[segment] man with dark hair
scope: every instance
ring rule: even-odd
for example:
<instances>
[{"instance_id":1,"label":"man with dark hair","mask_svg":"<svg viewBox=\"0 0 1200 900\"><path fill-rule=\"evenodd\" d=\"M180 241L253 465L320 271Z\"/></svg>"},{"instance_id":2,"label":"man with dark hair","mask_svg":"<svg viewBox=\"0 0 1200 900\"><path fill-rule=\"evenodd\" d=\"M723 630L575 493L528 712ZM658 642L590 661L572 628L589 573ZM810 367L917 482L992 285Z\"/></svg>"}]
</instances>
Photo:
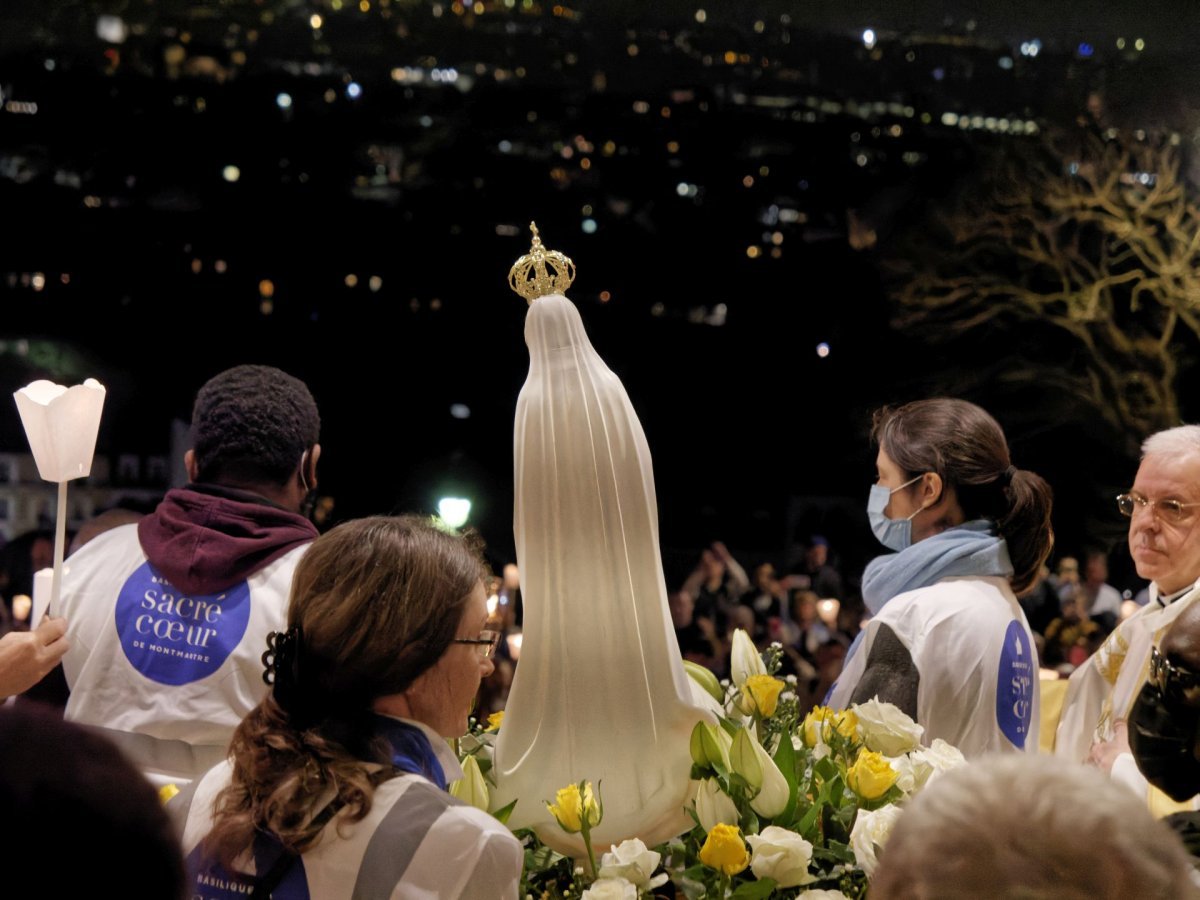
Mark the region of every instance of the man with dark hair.
<instances>
[{"instance_id":1,"label":"man with dark hair","mask_svg":"<svg viewBox=\"0 0 1200 900\"><path fill-rule=\"evenodd\" d=\"M134 524L116 528L93 540L70 559L57 614L66 615L71 646L62 664L71 690L65 717L100 728L154 781L186 782L222 760L233 728L266 694L261 659L269 632L284 629L293 569L318 531L301 512L315 488L320 423L316 405L304 384L276 368L240 365L214 377L199 390L193 412L192 447L184 456L189 485L169 491L155 511Z\"/></svg>"}]
</instances>

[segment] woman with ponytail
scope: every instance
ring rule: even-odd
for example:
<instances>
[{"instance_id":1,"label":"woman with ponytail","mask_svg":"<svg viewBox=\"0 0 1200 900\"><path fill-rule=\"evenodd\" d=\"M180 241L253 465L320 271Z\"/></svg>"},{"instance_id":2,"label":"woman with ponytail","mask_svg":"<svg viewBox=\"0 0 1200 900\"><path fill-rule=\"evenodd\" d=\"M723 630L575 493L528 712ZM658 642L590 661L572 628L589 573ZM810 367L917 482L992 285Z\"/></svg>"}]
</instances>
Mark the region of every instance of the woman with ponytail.
<instances>
[{"instance_id":1,"label":"woman with ponytail","mask_svg":"<svg viewBox=\"0 0 1200 900\"><path fill-rule=\"evenodd\" d=\"M190 897L273 897L277 900L410 897L516 897L524 852L509 831L487 813L459 803L445 791L463 773L445 739L462 736L481 678L490 673L497 634L488 630L481 558L465 541L414 517L377 517L342 524L314 542L295 571L286 632L273 634L264 661L272 691L237 727L227 760L170 803L184 825L184 849L188 856Z\"/></svg>"},{"instance_id":2,"label":"woman with ponytail","mask_svg":"<svg viewBox=\"0 0 1200 900\"><path fill-rule=\"evenodd\" d=\"M1038 666L1034 641L1016 596L1031 587L1052 546L1050 487L1036 474L1013 466L1002 428L985 410L964 400L938 398L876 412L872 436L878 447L878 479L869 492L868 513L874 534L893 553L874 559L864 571L862 593L871 618L848 656L844 671L829 695L829 706L842 707L876 698L896 705L924 727L923 742L945 739L969 757L996 751L1038 750Z\"/></svg>"}]
</instances>

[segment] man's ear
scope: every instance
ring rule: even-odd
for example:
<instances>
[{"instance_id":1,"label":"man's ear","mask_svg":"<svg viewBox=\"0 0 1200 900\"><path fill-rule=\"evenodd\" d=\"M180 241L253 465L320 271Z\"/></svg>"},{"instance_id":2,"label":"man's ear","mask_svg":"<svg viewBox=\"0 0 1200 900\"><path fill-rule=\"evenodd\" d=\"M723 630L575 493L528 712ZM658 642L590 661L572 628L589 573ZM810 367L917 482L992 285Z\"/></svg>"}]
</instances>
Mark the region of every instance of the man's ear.
<instances>
[{"instance_id":1,"label":"man's ear","mask_svg":"<svg viewBox=\"0 0 1200 900\"><path fill-rule=\"evenodd\" d=\"M312 446L306 453L301 468L301 475L308 490L316 490L318 485L317 472L317 464L321 451L321 445L318 443Z\"/></svg>"},{"instance_id":2,"label":"man's ear","mask_svg":"<svg viewBox=\"0 0 1200 900\"><path fill-rule=\"evenodd\" d=\"M194 450L190 449L185 452L184 459L185 468L189 482L194 482L198 481L199 469L196 460Z\"/></svg>"}]
</instances>

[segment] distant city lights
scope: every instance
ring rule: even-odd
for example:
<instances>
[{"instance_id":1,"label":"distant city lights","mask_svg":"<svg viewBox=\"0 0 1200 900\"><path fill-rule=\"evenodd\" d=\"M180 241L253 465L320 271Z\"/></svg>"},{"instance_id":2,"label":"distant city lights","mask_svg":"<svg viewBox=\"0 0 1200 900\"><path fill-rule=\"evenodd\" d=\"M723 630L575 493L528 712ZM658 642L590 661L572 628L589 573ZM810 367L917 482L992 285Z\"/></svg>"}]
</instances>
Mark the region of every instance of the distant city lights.
<instances>
[{"instance_id":1,"label":"distant city lights","mask_svg":"<svg viewBox=\"0 0 1200 900\"><path fill-rule=\"evenodd\" d=\"M707 19L707 15L706 10L702 9L696 9L695 16L695 21L701 24L705 23Z\"/></svg>"},{"instance_id":2,"label":"distant city lights","mask_svg":"<svg viewBox=\"0 0 1200 900\"><path fill-rule=\"evenodd\" d=\"M291 95L285 92L280 92L275 99L276 105L281 109L285 110L291 108L293 101Z\"/></svg>"},{"instance_id":3,"label":"distant city lights","mask_svg":"<svg viewBox=\"0 0 1200 900\"><path fill-rule=\"evenodd\" d=\"M97 18L96 27L96 35L103 41L115 44L123 43L128 37L129 31L128 27L120 17L115 15L102 15Z\"/></svg>"},{"instance_id":4,"label":"distant city lights","mask_svg":"<svg viewBox=\"0 0 1200 900\"><path fill-rule=\"evenodd\" d=\"M1081 42L1077 48L1078 55L1083 58L1090 58L1094 53L1094 49L1093 45L1087 42Z\"/></svg>"},{"instance_id":5,"label":"distant city lights","mask_svg":"<svg viewBox=\"0 0 1200 900\"><path fill-rule=\"evenodd\" d=\"M310 16L309 22L310 26L314 31L320 29L323 25L323 20L321 15L315 13Z\"/></svg>"},{"instance_id":6,"label":"distant city lights","mask_svg":"<svg viewBox=\"0 0 1200 900\"><path fill-rule=\"evenodd\" d=\"M831 350L830 345L826 342L820 342L816 347L816 353L819 358L825 358L829 356Z\"/></svg>"},{"instance_id":7,"label":"distant city lights","mask_svg":"<svg viewBox=\"0 0 1200 900\"><path fill-rule=\"evenodd\" d=\"M225 181L232 183L237 182L240 178L241 173L239 167L231 164L232 165L226 165L222 170L222 176Z\"/></svg>"},{"instance_id":8,"label":"distant city lights","mask_svg":"<svg viewBox=\"0 0 1200 900\"><path fill-rule=\"evenodd\" d=\"M454 419L464 420L470 417L471 411L468 405L463 403L455 403L450 406L450 414Z\"/></svg>"},{"instance_id":9,"label":"distant city lights","mask_svg":"<svg viewBox=\"0 0 1200 900\"><path fill-rule=\"evenodd\" d=\"M868 28L863 31L861 37L864 48L871 49L875 47L877 39L876 32L872 29Z\"/></svg>"},{"instance_id":10,"label":"distant city lights","mask_svg":"<svg viewBox=\"0 0 1200 900\"><path fill-rule=\"evenodd\" d=\"M597 224L594 218L584 218L581 225L582 231L586 234L594 234L597 230Z\"/></svg>"},{"instance_id":11,"label":"distant city lights","mask_svg":"<svg viewBox=\"0 0 1200 900\"><path fill-rule=\"evenodd\" d=\"M351 99L358 99L362 94L362 88L360 84L352 80L346 87L345 92L347 97Z\"/></svg>"},{"instance_id":12,"label":"distant city lights","mask_svg":"<svg viewBox=\"0 0 1200 900\"><path fill-rule=\"evenodd\" d=\"M1135 40L1134 46L1136 50L1140 52L1145 49L1145 42L1141 37Z\"/></svg>"},{"instance_id":13,"label":"distant city lights","mask_svg":"<svg viewBox=\"0 0 1200 900\"><path fill-rule=\"evenodd\" d=\"M1042 42L1036 38L1027 42L1023 42L1020 46L1020 52L1023 56L1034 57L1038 56L1042 48Z\"/></svg>"}]
</instances>

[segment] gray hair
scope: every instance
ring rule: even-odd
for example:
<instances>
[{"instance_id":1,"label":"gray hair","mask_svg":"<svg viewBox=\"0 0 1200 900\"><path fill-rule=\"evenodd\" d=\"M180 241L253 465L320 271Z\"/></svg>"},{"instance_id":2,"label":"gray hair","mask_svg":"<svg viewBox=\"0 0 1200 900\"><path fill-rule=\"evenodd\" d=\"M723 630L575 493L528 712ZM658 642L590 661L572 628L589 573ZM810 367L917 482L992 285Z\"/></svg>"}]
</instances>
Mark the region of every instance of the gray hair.
<instances>
[{"instance_id":1,"label":"gray hair","mask_svg":"<svg viewBox=\"0 0 1200 900\"><path fill-rule=\"evenodd\" d=\"M1131 897L1177 900L1200 897L1200 891L1190 879L1190 859L1182 844L1166 825L1154 819L1141 796L1092 769L1049 756L1017 754L980 759L940 776L916 796L896 822L870 885L871 900L954 900L987 896L1028 900L1120 900Z\"/></svg>"},{"instance_id":2,"label":"gray hair","mask_svg":"<svg viewBox=\"0 0 1200 900\"><path fill-rule=\"evenodd\" d=\"M1150 456L1161 456L1173 458L1183 458L1189 456L1200 456L1200 425L1182 425L1155 433L1146 438L1141 447L1143 459Z\"/></svg>"}]
</instances>

